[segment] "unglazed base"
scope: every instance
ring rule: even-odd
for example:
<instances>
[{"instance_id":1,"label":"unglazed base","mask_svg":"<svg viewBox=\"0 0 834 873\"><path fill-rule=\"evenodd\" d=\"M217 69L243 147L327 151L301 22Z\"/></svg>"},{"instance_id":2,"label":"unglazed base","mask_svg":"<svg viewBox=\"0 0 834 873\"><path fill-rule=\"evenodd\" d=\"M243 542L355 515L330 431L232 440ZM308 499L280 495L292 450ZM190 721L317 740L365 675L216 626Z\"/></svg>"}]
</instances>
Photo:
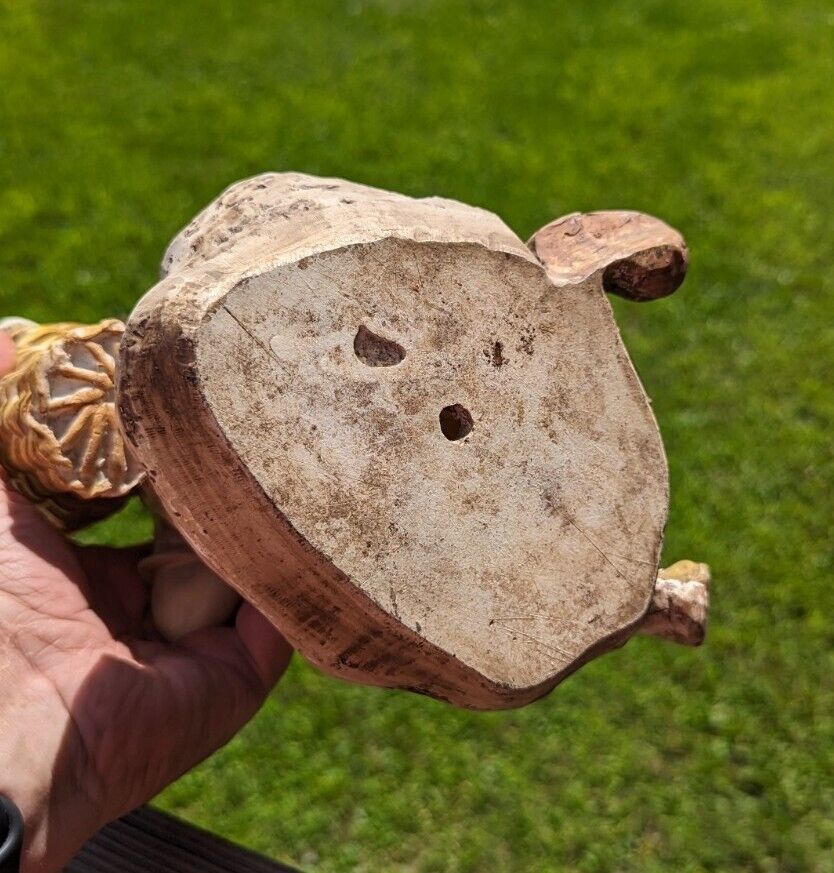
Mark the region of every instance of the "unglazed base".
<instances>
[{"instance_id":1,"label":"unglazed base","mask_svg":"<svg viewBox=\"0 0 834 873\"><path fill-rule=\"evenodd\" d=\"M477 246L425 244L390 239L323 254L272 270L234 287L196 333L196 369L206 403L228 443L275 506L309 544L336 565L363 594L405 626L500 686L532 687L570 666L601 638L640 620L653 589L666 506L665 461L656 430L637 381L624 379L616 347L598 341L597 322L609 317L607 301L591 286L556 291L537 266ZM405 351L399 363L369 364L355 350L359 334ZM471 418L471 432L443 432L441 414L450 407Z\"/></svg>"}]
</instances>

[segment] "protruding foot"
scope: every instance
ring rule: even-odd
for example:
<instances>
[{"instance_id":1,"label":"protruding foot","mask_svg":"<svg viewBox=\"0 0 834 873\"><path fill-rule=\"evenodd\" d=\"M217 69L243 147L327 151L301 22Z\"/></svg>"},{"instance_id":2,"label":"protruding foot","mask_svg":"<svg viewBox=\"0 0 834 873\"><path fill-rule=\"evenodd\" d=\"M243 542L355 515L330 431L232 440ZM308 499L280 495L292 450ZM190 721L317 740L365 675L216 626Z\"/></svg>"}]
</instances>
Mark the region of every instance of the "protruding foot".
<instances>
[{"instance_id":1,"label":"protruding foot","mask_svg":"<svg viewBox=\"0 0 834 873\"><path fill-rule=\"evenodd\" d=\"M604 290L637 302L654 300L672 294L684 280L688 263L688 251L682 236L675 230L658 219L642 213L626 211L602 211L587 213L574 213L555 220L538 231L529 242L529 246L546 268L551 280L560 285L578 283L599 272Z\"/></svg>"},{"instance_id":2,"label":"protruding foot","mask_svg":"<svg viewBox=\"0 0 834 873\"><path fill-rule=\"evenodd\" d=\"M660 570L649 610L640 629L641 633L660 637L683 645L698 646L704 641L709 603L710 569L708 565L687 560L681 560L667 568Z\"/></svg>"}]
</instances>

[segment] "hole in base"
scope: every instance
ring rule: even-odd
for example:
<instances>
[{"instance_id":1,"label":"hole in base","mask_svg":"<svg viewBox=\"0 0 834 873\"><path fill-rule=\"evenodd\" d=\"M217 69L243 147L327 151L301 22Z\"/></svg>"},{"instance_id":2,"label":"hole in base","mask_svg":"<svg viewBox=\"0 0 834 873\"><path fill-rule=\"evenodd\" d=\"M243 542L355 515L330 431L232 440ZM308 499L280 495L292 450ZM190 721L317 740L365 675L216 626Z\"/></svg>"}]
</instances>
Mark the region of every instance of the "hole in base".
<instances>
[{"instance_id":1,"label":"hole in base","mask_svg":"<svg viewBox=\"0 0 834 873\"><path fill-rule=\"evenodd\" d=\"M404 348L399 343L378 335L361 325L356 334L353 345L355 353L360 360L367 365L375 367L382 366L393 366L402 362L406 355Z\"/></svg>"},{"instance_id":2,"label":"hole in base","mask_svg":"<svg viewBox=\"0 0 834 873\"><path fill-rule=\"evenodd\" d=\"M453 404L443 408L439 415L440 427L443 434L449 441L456 441L464 438L472 431L474 424L472 416L466 408L459 404Z\"/></svg>"}]
</instances>

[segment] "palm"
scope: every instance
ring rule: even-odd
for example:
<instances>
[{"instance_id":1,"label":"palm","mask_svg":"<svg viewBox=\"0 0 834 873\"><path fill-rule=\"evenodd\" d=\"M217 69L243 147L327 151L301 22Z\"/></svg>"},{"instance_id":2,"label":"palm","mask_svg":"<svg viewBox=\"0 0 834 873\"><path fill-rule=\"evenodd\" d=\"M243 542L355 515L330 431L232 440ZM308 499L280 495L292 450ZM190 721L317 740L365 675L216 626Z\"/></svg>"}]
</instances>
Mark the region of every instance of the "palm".
<instances>
[{"instance_id":1,"label":"palm","mask_svg":"<svg viewBox=\"0 0 834 873\"><path fill-rule=\"evenodd\" d=\"M241 607L235 627L212 628L193 634L176 645L145 639L147 588L136 571L136 550L78 549L50 528L28 502L3 487L0 491L0 636L10 637L10 666L19 678L21 715L38 724L36 759L50 763L53 785L70 785L86 794L87 806L97 810L98 824L141 803L229 739L252 716L282 671L290 654L285 643L250 606ZM82 833L88 821L68 829Z\"/></svg>"}]
</instances>

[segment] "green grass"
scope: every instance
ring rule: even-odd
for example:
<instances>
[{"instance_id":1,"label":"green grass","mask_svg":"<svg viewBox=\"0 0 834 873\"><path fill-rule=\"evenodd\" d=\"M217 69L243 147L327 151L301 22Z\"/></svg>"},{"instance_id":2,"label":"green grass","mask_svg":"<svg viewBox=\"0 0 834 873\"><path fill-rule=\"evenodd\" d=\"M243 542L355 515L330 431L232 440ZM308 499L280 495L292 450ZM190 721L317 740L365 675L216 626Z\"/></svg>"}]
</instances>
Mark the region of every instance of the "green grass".
<instances>
[{"instance_id":1,"label":"green grass","mask_svg":"<svg viewBox=\"0 0 834 873\"><path fill-rule=\"evenodd\" d=\"M693 255L690 276L678 296L650 306L615 304L624 337L656 408L670 458L673 496L665 557L709 560L716 579L708 645L693 652L642 639L586 667L548 698L520 712L468 714L416 696L347 686L319 675L299 660L260 714L228 747L161 795L159 805L271 855L317 871L834 871L834 311L834 12L829 0L605 0L559 3L537 0L370 0L238 3L119 0L0 0L0 311L47 319L123 315L152 283L167 240L230 181L266 169L294 169L345 177L414 194L439 193L493 209L523 235L569 210L626 207L657 213L685 233ZM140 536L147 528L135 510L107 536Z\"/></svg>"}]
</instances>

